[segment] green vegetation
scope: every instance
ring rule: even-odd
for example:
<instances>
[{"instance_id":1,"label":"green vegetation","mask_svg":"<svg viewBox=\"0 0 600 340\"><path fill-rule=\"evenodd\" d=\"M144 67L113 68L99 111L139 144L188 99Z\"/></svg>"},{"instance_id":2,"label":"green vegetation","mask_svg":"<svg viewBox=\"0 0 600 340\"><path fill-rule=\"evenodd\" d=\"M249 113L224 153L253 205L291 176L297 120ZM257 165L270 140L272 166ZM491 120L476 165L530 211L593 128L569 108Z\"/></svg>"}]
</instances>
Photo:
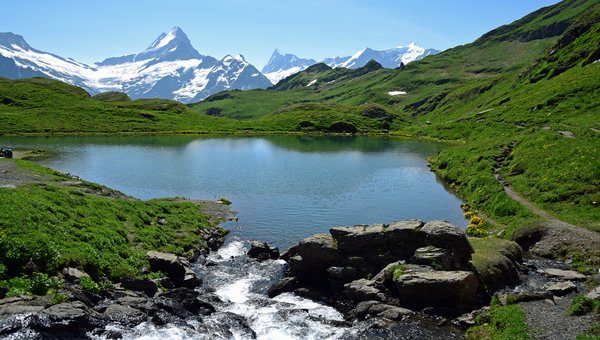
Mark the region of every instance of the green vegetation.
<instances>
[{"instance_id":1,"label":"green vegetation","mask_svg":"<svg viewBox=\"0 0 600 340\"><path fill-rule=\"evenodd\" d=\"M398 280L401 275L403 275L406 270L406 266L400 263L394 265L388 269L388 273L392 275L392 278L394 282Z\"/></svg>"},{"instance_id":2,"label":"green vegetation","mask_svg":"<svg viewBox=\"0 0 600 340\"><path fill-rule=\"evenodd\" d=\"M514 242L494 237L488 237L486 238L468 238L474 250L471 261L479 278L481 283L486 289L491 290L495 288L500 288L514 280L514 275L516 275L516 269L514 263L521 258L521 248Z\"/></svg>"},{"instance_id":3,"label":"green vegetation","mask_svg":"<svg viewBox=\"0 0 600 340\"><path fill-rule=\"evenodd\" d=\"M583 295L579 295L574 297L571 303L569 310L569 315L583 315L591 313L600 314L600 301L595 299L589 298Z\"/></svg>"},{"instance_id":4,"label":"green vegetation","mask_svg":"<svg viewBox=\"0 0 600 340\"><path fill-rule=\"evenodd\" d=\"M8 280L0 280L0 288L6 288L7 290L6 296L8 297L26 295L45 295L49 292L53 292L62 286L62 282L55 277L51 277L44 273L36 272L29 276L14 277Z\"/></svg>"},{"instance_id":5,"label":"green vegetation","mask_svg":"<svg viewBox=\"0 0 600 340\"><path fill-rule=\"evenodd\" d=\"M519 305L515 304L503 306L495 302L489 311L476 318L477 326L469 328L467 335L467 339L528 339L526 330L525 315Z\"/></svg>"},{"instance_id":6,"label":"green vegetation","mask_svg":"<svg viewBox=\"0 0 600 340\"><path fill-rule=\"evenodd\" d=\"M94 293L98 294L101 290L101 289L100 285L92 280L91 278L87 277L82 277L79 284L84 290Z\"/></svg>"},{"instance_id":7,"label":"green vegetation","mask_svg":"<svg viewBox=\"0 0 600 340\"><path fill-rule=\"evenodd\" d=\"M141 270L146 264L145 253L150 249L186 255L197 248L206 247L206 242L199 234L200 230L212 227L197 205L190 202L177 202L165 200L140 201L125 197L121 194L91 183L84 182L76 186L64 186L60 182L71 178L27 161L15 161L25 171L33 171L48 178L45 182L26 185L13 189L0 188L0 249L0 280L18 277L32 270L52 275L65 266L79 266L96 279L117 279L124 276L141 276Z\"/></svg>"},{"instance_id":8,"label":"green vegetation","mask_svg":"<svg viewBox=\"0 0 600 340\"><path fill-rule=\"evenodd\" d=\"M453 48L396 70L382 69L374 62L358 70L332 69L322 64L315 65L267 90L221 92L199 103L187 106L173 101L151 99L128 101L121 95L113 93L91 97L81 89L46 79L0 80L0 134L153 133L364 133L442 140L454 143L430 159L431 168L473 207L484 214L486 223L473 224L472 235L485 236L485 226L506 226L505 237L509 237L522 227L538 223L540 218L508 197L494 175L495 168L513 189L538 206L564 220L600 232L600 81L600 51L597 43L600 39L600 1L566 0L487 33L473 43ZM13 191L1 199L17 205L27 196L41 208L22 207L31 217L9 209L17 221L29 219L36 228L22 250L46 255L35 264L49 271L77 258L97 270L112 270L111 276L134 272L140 252L131 250L155 247L180 252L189 251L190 239L182 216L192 216L193 207L160 201L138 202L119 198L111 200L99 197L78 196L78 189L42 185ZM107 240L112 253L123 253L116 258L91 259L90 249L77 254L80 240L72 235L89 234L87 228L95 228L101 219L111 226L109 234L103 229L84 242L94 249ZM41 238L49 230L43 221L62 221L72 248L62 249L49 237ZM486 271L494 271L493 259L477 253L473 261ZM165 213L168 225L159 227L153 222ZM21 237L15 228L1 238ZM16 267L3 263L5 272L14 272ZM403 95L391 96L389 91L406 91ZM189 223L192 228L201 228L201 223ZM10 220L4 212L0 223ZM68 207L69 215L60 210L61 206ZM491 247L495 241L480 241ZM155 228L165 228L167 232L158 233Z\"/></svg>"}]
</instances>

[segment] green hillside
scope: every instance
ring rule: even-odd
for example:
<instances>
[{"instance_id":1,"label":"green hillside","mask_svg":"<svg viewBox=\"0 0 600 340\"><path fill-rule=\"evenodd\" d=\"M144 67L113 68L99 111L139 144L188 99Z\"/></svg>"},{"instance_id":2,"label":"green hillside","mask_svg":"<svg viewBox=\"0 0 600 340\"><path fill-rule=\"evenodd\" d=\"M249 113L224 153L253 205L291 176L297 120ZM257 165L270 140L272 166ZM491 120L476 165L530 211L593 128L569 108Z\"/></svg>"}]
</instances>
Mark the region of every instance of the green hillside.
<instances>
[{"instance_id":1,"label":"green hillside","mask_svg":"<svg viewBox=\"0 0 600 340\"><path fill-rule=\"evenodd\" d=\"M494 167L515 190L540 207L572 223L594 230L600 228L600 186L600 62L600 0L566 0L487 33L472 43L457 47L412 63L401 69L383 69L375 62L357 70L333 69L321 63L285 79L268 90L228 91L216 94L199 103L187 106L168 100L131 100L116 93L91 97L78 88L47 79L12 80L0 79L0 134L127 133L343 133L387 133L394 135L431 138L456 142L456 146L445 150L431 160L432 168L449 183L472 205L484 211L497 222L509 226L509 234L515 227L535 222L538 218L506 196L493 174Z\"/></svg>"}]
</instances>

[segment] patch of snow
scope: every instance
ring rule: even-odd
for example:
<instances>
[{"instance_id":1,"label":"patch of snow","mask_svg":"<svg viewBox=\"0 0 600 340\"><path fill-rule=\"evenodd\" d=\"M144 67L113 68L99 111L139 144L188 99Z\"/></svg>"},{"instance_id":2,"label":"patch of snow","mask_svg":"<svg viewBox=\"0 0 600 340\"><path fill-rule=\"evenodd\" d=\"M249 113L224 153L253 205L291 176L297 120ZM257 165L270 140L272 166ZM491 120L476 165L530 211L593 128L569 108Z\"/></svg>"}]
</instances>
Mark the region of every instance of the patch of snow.
<instances>
[{"instance_id":1,"label":"patch of snow","mask_svg":"<svg viewBox=\"0 0 600 340\"><path fill-rule=\"evenodd\" d=\"M305 67L301 67L297 66L289 69L284 70L280 70L273 72L263 74L271 81L271 83L275 85L276 84L281 80L289 76L299 72L305 69Z\"/></svg>"},{"instance_id":2,"label":"patch of snow","mask_svg":"<svg viewBox=\"0 0 600 340\"><path fill-rule=\"evenodd\" d=\"M404 95L408 93L404 91L390 91L389 90L388 95L393 96Z\"/></svg>"},{"instance_id":3,"label":"patch of snow","mask_svg":"<svg viewBox=\"0 0 600 340\"><path fill-rule=\"evenodd\" d=\"M172 29L168 34L157 43L153 48L158 49L165 46L176 37L175 34L175 33Z\"/></svg>"},{"instance_id":4,"label":"patch of snow","mask_svg":"<svg viewBox=\"0 0 600 340\"><path fill-rule=\"evenodd\" d=\"M311 81L305 86L308 87L309 87L317 83L318 79L315 79Z\"/></svg>"}]
</instances>

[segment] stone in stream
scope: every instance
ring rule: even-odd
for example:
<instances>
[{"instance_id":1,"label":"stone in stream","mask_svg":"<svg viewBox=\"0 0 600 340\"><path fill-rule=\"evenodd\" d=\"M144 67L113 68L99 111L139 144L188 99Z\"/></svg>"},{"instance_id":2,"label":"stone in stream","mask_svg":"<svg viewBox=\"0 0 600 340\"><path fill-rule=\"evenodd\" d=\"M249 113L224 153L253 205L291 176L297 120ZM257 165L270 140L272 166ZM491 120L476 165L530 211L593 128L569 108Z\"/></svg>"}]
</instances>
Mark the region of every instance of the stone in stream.
<instances>
[{"instance_id":1,"label":"stone in stream","mask_svg":"<svg viewBox=\"0 0 600 340\"><path fill-rule=\"evenodd\" d=\"M576 290L578 288L577 287L573 282L569 281L565 281L561 282L555 283L547 287L546 290L557 296L561 296L566 295L572 291Z\"/></svg>"},{"instance_id":2,"label":"stone in stream","mask_svg":"<svg viewBox=\"0 0 600 340\"><path fill-rule=\"evenodd\" d=\"M269 259L279 259L279 248L269 246L266 242L262 241L252 241L250 250L246 253L250 257L262 261Z\"/></svg>"},{"instance_id":3,"label":"stone in stream","mask_svg":"<svg viewBox=\"0 0 600 340\"><path fill-rule=\"evenodd\" d=\"M561 279L566 280L577 280L581 281L586 280L587 277L585 275L575 271L571 270L566 270L551 268L547 268L549 269L543 269L542 272L546 275L552 277Z\"/></svg>"},{"instance_id":4,"label":"stone in stream","mask_svg":"<svg viewBox=\"0 0 600 340\"><path fill-rule=\"evenodd\" d=\"M171 253L165 253L154 251L148 251L147 255L150 265L152 271L159 271L165 273L175 286L180 286L192 288L202 285L202 282L189 267L189 262L183 258Z\"/></svg>"}]
</instances>

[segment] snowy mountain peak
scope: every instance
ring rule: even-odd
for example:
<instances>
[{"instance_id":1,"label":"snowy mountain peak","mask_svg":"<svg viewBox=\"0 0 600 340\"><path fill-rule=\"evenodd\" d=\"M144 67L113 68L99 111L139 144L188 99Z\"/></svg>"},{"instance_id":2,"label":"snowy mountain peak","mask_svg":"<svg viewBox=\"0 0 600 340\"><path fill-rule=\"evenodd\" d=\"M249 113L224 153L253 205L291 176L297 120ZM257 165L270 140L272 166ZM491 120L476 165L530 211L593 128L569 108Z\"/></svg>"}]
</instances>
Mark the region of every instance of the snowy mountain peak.
<instances>
[{"instance_id":1,"label":"snowy mountain peak","mask_svg":"<svg viewBox=\"0 0 600 340\"><path fill-rule=\"evenodd\" d=\"M0 32L0 46L4 46L8 48L15 48L15 46L17 46L21 48L26 50L31 48L24 39L21 35L16 34L9 32L3 32L5 33Z\"/></svg>"},{"instance_id":2,"label":"snowy mountain peak","mask_svg":"<svg viewBox=\"0 0 600 340\"><path fill-rule=\"evenodd\" d=\"M291 54L285 53L278 49L275 49L268 63L263 67L262 72L274 85L280 80L292 74L299 72L316 63L316 61L312 59L303 59Z\"/></svg>"}]
</instances>

